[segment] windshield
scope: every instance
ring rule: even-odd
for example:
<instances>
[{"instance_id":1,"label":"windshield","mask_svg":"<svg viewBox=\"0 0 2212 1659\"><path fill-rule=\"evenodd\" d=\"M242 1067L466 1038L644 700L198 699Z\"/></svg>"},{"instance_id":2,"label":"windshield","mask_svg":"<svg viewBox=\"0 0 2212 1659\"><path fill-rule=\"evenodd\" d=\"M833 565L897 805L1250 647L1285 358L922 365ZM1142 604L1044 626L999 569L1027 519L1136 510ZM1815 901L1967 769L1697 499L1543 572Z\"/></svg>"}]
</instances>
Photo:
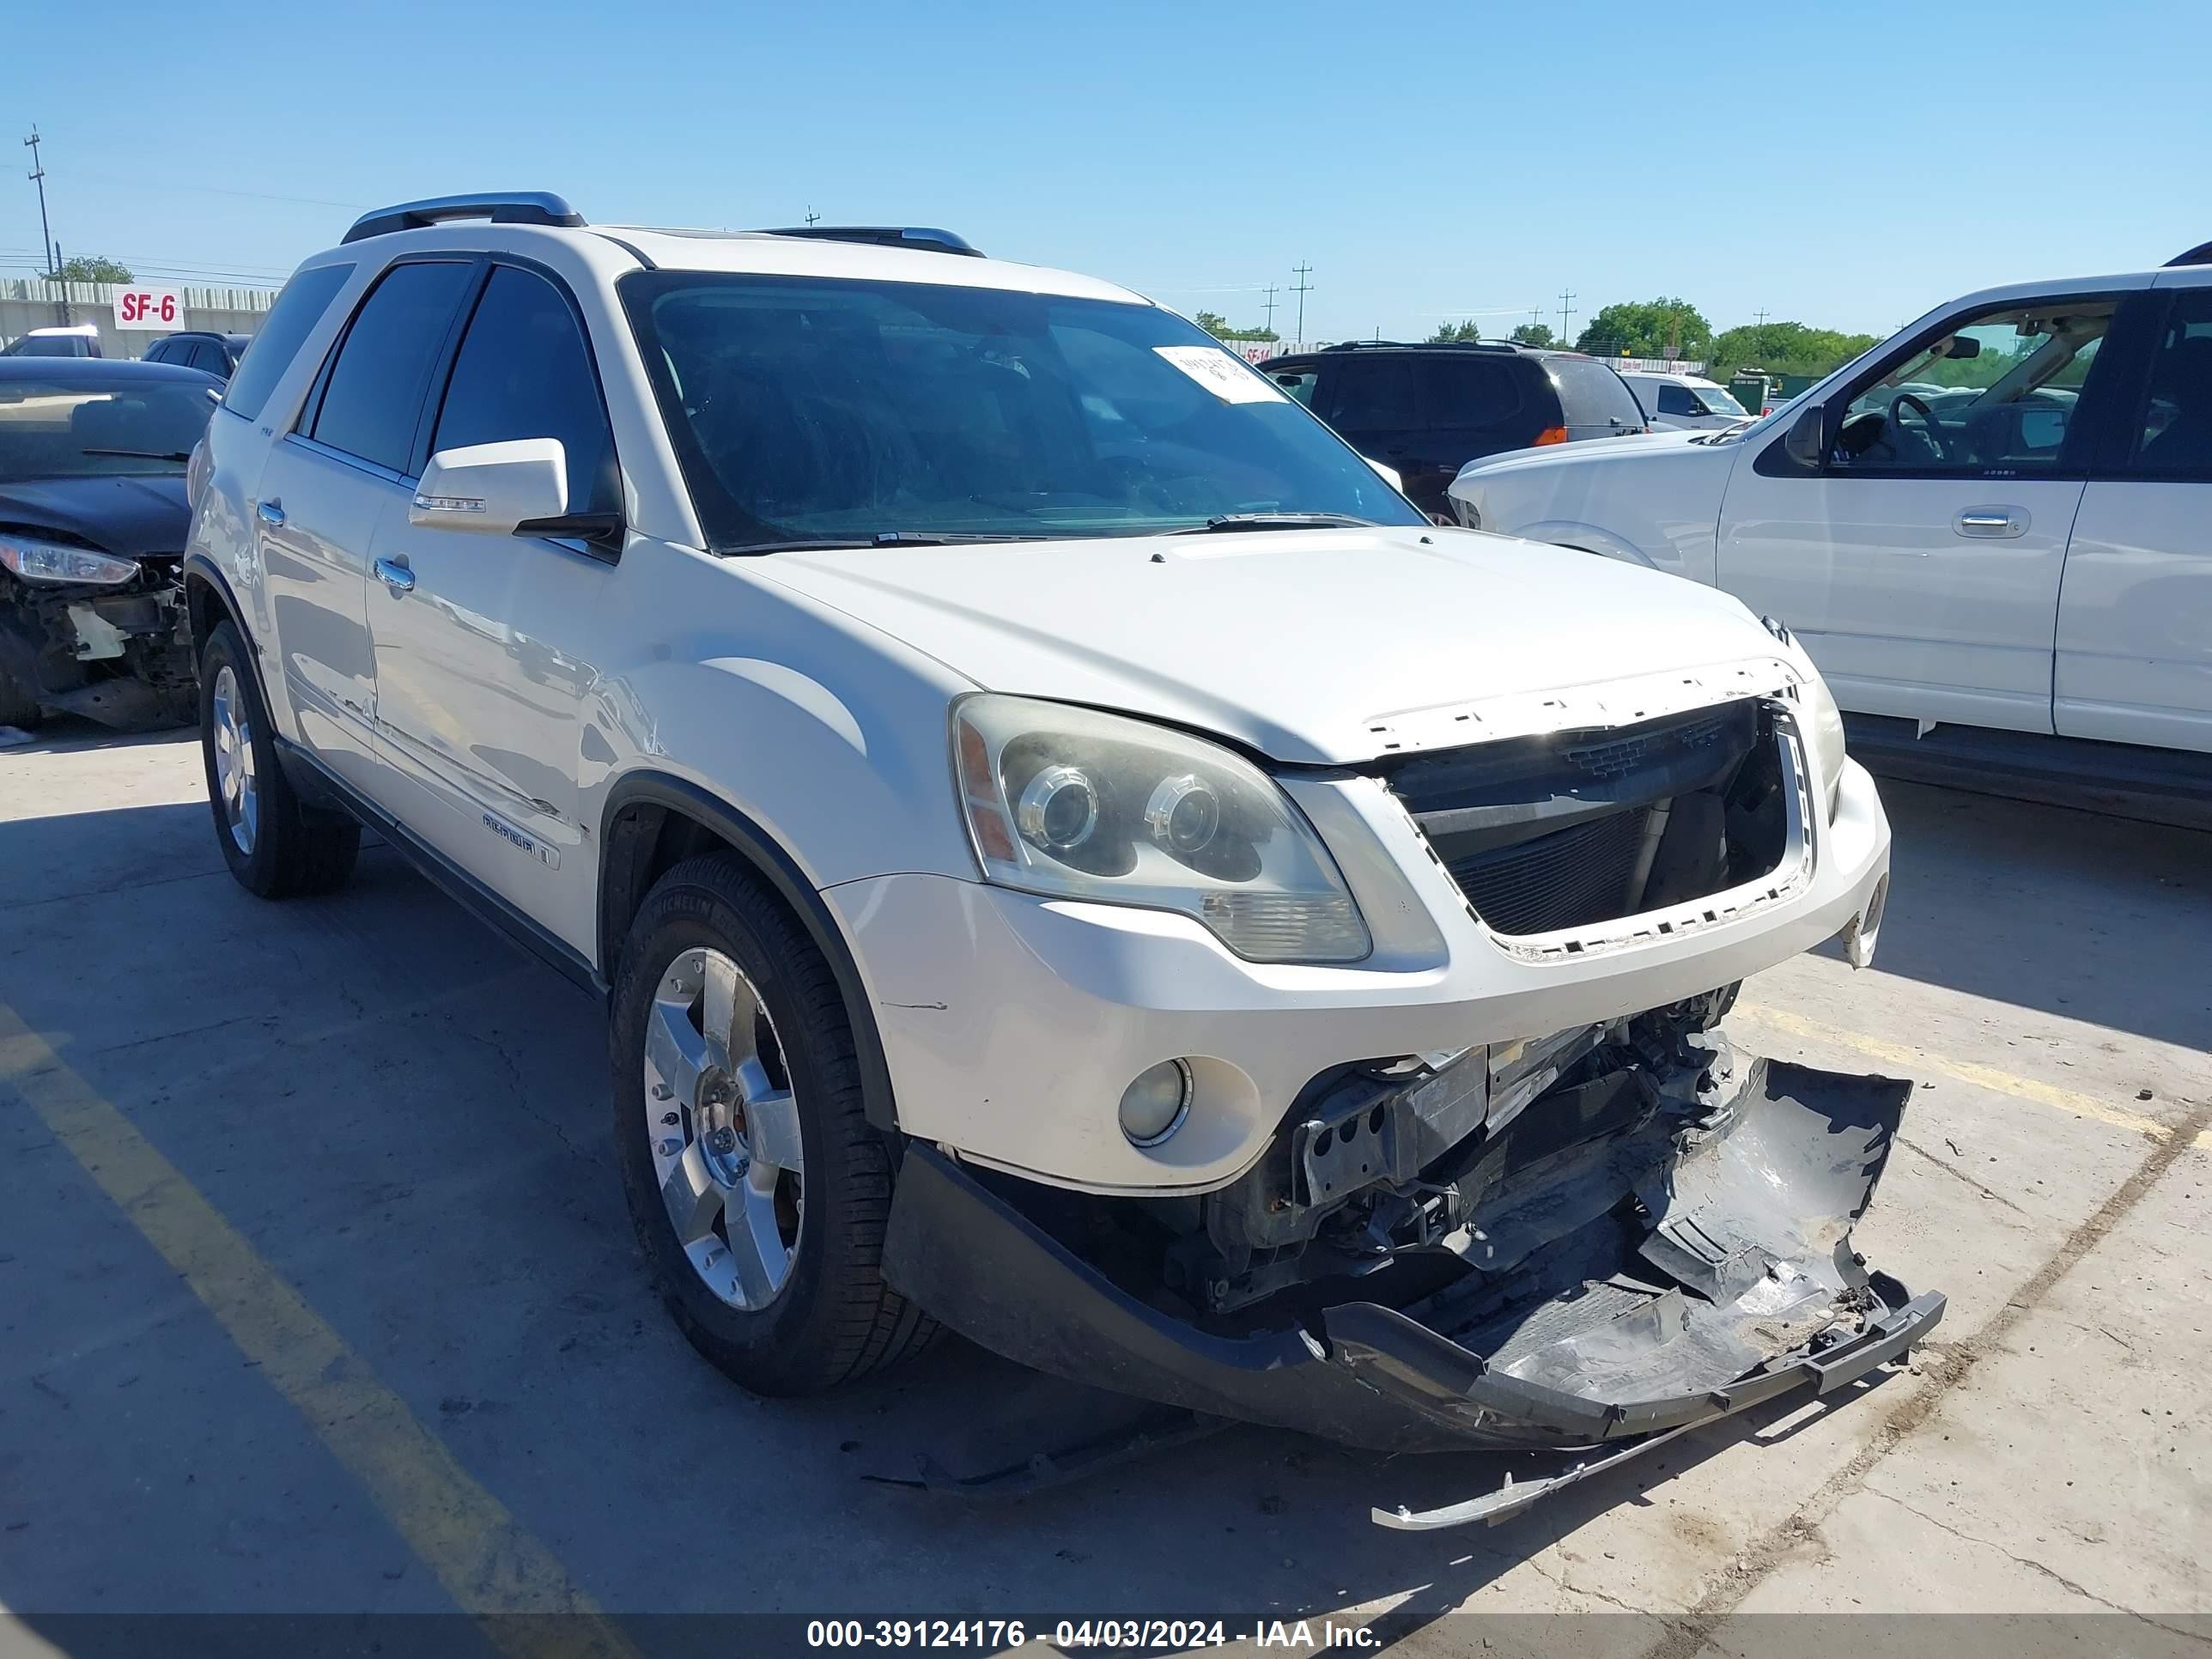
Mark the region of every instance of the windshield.
<instances>
[{"instance_id":1,"label":"windshield","mask_svg":"<svg viewBox=\"0 0 2212 1659\"><path fill-rule=\"evenodd\" d=\"M767 550L790 542L980 535L1041 538L1158 533L1233 514L1328 514L1407 526L1425 521L1364 461L1289 396L1188 322L1151 306L956 286L660 270L623 277L621 292L711 546Z\"/></svg>"},{"instance_id":2,"label":"windshield","mask_svg":"<svg viewBox=\"0 0 2212 1659\"><path fill-rule=\"evenodd\" d=\"M0 482L106 475L180 473L191 450L205 429L221 388L206 381L152 380L93 389L11 379L0 381Z\"/></svg>"},{"instance_id":3,"label":"windshield","mask_svg":"<svg viewBox=\"0 0 2212 1659\"><path fill-rule=\"evenodd\" d=\"M1740 417L1748 413L1729 391L1717 386L1698 386L1692 389L1708 414Z\"/></svg>"}]
</instances>

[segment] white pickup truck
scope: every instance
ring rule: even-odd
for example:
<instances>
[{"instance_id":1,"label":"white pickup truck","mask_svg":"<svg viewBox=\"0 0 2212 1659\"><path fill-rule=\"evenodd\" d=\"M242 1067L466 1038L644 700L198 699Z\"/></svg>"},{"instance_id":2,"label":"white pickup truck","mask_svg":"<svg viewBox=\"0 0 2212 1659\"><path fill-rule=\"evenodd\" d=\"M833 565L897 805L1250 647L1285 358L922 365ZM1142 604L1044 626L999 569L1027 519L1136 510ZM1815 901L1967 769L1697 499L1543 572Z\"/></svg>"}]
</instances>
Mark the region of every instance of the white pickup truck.
<instances>
[{"instance_id":1,"label":"white pickup truck","mask_svg":"<svg viewBox=\"0 0 2212 1659\"><path fill-rule=\"evenodd\" d=\"M1785 623L1810 652L1845 710L1908 720L2212 752L2212 266L2193 262L2136 273L2019 285L1974 294L1939 307L1762 421L1674 443L1522 452L1470 463L1449 491L1462 524L1605 555L1717 586Z\"/></svg>"}]
</instances>

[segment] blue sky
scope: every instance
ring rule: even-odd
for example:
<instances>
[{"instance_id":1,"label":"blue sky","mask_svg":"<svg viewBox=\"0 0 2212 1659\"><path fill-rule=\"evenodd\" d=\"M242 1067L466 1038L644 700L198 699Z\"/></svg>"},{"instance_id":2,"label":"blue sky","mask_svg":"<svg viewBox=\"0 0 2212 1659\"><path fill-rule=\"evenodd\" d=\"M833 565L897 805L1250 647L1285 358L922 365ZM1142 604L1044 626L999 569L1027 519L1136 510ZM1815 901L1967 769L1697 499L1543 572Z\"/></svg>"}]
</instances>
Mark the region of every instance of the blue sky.
<instances>
[{"instance_id":1,"label":"blue sky","mask_svg":"<svg viewBox=\"0 0 2212 1659\"><path fill-rule=\"evenodd\" d=\"M1576 329L1607 301L1680 294L1720 326L1773 316L1880 332L1961 291L2004 280L2151 265L2212 234L2212 101L2203 87L2212 8L2197 4L1887 3L1452 4L249 4L112 3L98 8L15 7L0 66L0 137L41 128L55 236L65 252L112 252L139 270L277 277L370 204L474 187L551 187L603 221L773 226L813 209L835 220L946 224L994 253L1116 278L1178 307L1259 321L1264 287L1310 262L1309 337L1413 336L1470 313L1499 332L1537 308L1556 328L1561 289L1575 289ZM0 187L0 274L25 274L40 243L35 193L20 170Z\"/></svg>"}]
</instances>

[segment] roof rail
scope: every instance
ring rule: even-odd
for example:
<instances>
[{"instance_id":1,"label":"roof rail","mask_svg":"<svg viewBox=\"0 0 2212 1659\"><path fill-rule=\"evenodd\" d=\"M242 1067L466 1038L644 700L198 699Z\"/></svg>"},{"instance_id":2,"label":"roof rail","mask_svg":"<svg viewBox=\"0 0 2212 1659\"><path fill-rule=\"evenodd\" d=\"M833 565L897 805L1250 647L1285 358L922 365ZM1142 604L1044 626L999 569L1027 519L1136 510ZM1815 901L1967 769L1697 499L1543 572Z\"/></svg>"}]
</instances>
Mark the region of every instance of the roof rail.
<instances>
[{"instance_id":1,"label":"roof rail","mask_svg":"<svg viewBox=\"0 0 2212 1659\"><path fill-rule=\"evenodd\" d=\"M1516 354L1528 349L1512 342L1492 340L1406 342L1393 340L1370 339L1340 342L1322 349L1330 351L1382 349L1470 350Z\"/></svg>"},{"instance_id":2,"label":"roof rail","mask_svg":"<svg viewBox=\"0 0 2212 1659\"><path fill-rule=\"evenodd\" d=\"M814 225L774 228L764 234L889 246L978 258L985 257L963 237L946 230L925 227Z\"/></svg>"},{"instance_id":3,"label":"roof rail","mask_svg":"<svg viewBox=\"0 0 2212 1659\"><path fill-rule=\"evenodd\" d=\"M2212 264L2212 242L2206 242L2191 249L2166 262L2166 268Z\"/></svg>"},{"instance_id":4,"label":"roof rail","mask_svg":"<svg viewBox=\"0 0 2212 1659\"><path fill-rule=\"evenodd\" d=\"M482 218L495 223L580 227L587 222L562 197L543 191L459 194L402 204L374 211L359 218L342 239L342 246L392 232L426 228L454 220Z\"/></svg>"}]
</instances>

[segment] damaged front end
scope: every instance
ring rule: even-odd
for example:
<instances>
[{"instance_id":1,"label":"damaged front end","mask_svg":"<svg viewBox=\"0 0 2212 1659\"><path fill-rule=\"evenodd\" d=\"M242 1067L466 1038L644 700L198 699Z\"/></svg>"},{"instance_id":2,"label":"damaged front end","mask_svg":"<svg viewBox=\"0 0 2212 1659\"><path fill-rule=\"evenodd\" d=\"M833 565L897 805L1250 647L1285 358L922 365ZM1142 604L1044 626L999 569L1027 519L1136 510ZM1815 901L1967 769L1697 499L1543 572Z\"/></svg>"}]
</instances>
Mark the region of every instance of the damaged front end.
<instances>
[{"instance_id":1,"label":"damaged front end","mask_svg":"<svg viewBox=\"0 0 2212 1659\"><path fill-rule=\"evenodd\" d=\"M1600 1449L1568 1474L1427 1515L1376 1513L1384 1524L1418 1528L1502 1517L1547 1491L1673 1433L1792 1392L1826 1393L1900 1355L1936 1326L1944 1303L1867 1269L1850 1240L1885 1164L1911 1085L1734 1056L1711 1029L1730 998L1726 994L1522 1044L1338 1068L1304 1091L1262 1159L1234 1184L1200 1197L1090 1198L973 1167L921 1145L908 1148L886 1239L885 1273L896 1288L985 1347L1049 1373L1206 1414L1289 1427L1379 1452L1493 1447Z\"/></svg>"},{"instance_id":2,"label":"damaged front end","mask_svg":"<svg viewBox=\"0 0 2212 1659\"><path fill-rule=\"evenodd\" d=\"M46 579L27 580L0 569L0 702L10 723L27 723L43 714L75 714L119 730L144 730L190 723L198 717L197 684L177 556L154 556L127 560L92 549L54 548L106 567L131 565L133 571L97 583Z\"/></svg>"}]
</instances>

